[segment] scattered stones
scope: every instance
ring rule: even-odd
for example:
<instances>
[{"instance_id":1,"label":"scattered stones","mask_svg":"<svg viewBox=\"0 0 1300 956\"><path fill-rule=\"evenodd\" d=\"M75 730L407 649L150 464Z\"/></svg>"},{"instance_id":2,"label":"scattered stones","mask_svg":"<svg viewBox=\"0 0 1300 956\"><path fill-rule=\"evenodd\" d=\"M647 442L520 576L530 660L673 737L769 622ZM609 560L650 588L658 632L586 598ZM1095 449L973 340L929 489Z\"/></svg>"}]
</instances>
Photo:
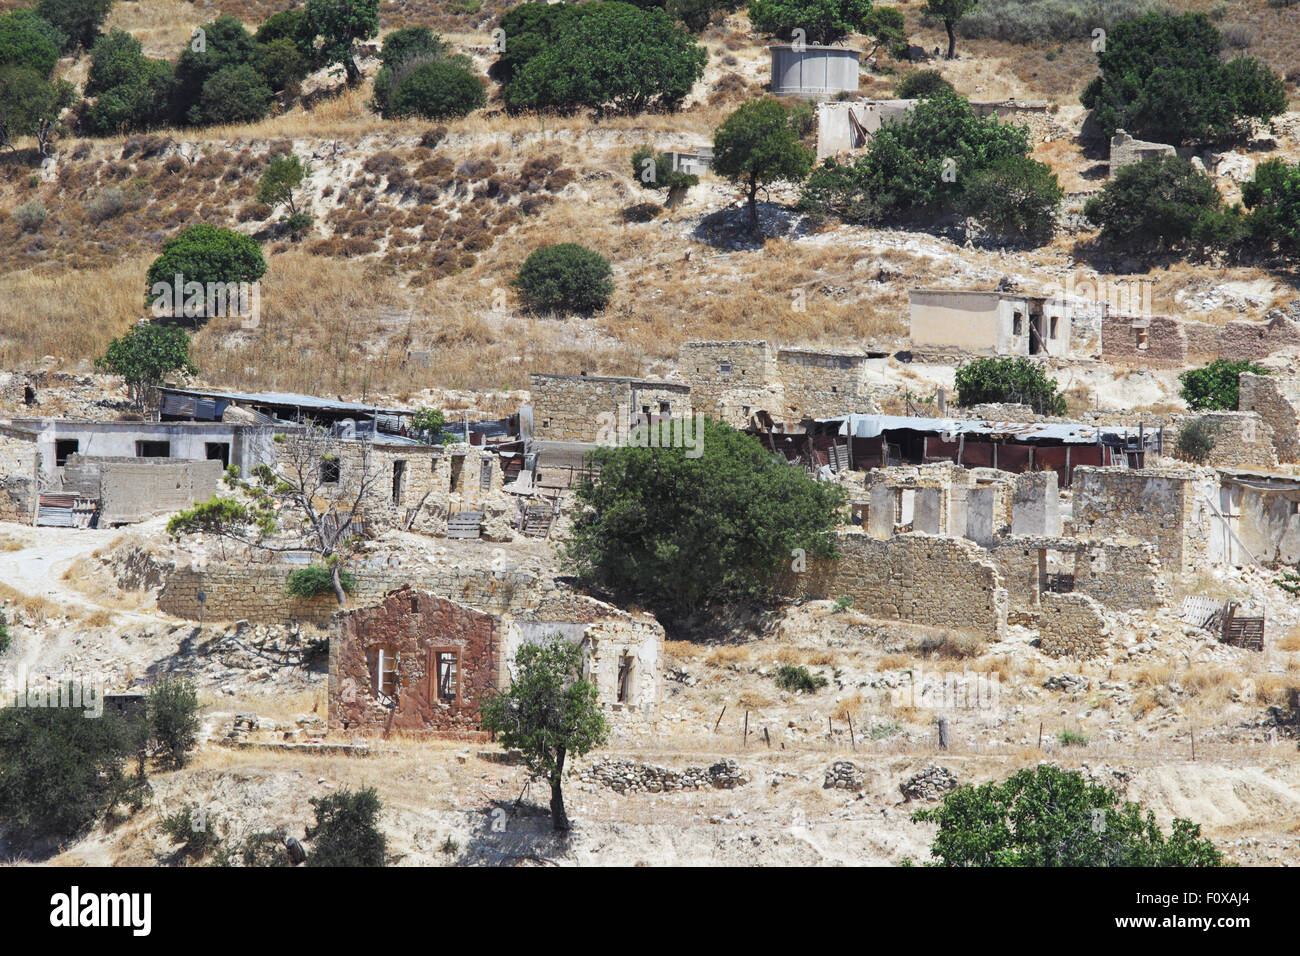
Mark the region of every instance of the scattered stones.
<instances>
[{"instance_id":1,"label":"scattered stones","mask_svg":"<svg viewBox=\"0 0 1300 956\"><path fill-rule=\"evenodd\" d=\"M1052 676L1043 682L1043 687L1049 690L1068 692L1072 693L1088 691L1091 687L1091 679L1083 675L1066 673Z\"/></svg>"},{"instance_id":2,"label":"scattered stones","mask_svg":"<svg viewBox=\"0 0 1300 956\"><path fill-rule=\"evenodd\" d=\"M959 779L947 768L936 765L930 765L899 786L905 801L923 800L931 802L939 800L943 794L957 787Z\"/></svg>"},{"instance_id":3,"label":"scattered stones","mask_svg":"<svg viewBox=\"0 0 1300 956\"><path fill-rule=\"evenodd\" d=\"M725 759L706 768L690 767L683 770L676 770L654 765L639 763L626 758L606 758L597 761L580 773L579 778L584 783L601 785L620 793L664 793L711 788L720 789L731 789L750 783L750 778L732 759Z\"/></svg>"}]
</instances>

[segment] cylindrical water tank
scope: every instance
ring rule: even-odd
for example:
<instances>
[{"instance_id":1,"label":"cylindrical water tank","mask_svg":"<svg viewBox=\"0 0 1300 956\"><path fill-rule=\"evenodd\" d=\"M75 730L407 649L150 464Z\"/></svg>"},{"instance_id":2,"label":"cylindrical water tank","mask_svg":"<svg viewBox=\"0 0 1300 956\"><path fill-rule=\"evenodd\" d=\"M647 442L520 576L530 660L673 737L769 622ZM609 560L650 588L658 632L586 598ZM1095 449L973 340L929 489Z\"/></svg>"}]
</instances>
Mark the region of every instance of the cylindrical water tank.
<instances>
[{"instance_id":1,"label":"cylindrical water tank","mask_svg":"<svg viewBox=\"0 0 1300 956\"><path fill-rule=\"evenodd\" d=\"M858 91L858 84L860 51L842 47L807 45L796 48L790 45L775 45L769 48L771 56L771 92L775 95L821 95Z\"/></svg>"}]
</instances>

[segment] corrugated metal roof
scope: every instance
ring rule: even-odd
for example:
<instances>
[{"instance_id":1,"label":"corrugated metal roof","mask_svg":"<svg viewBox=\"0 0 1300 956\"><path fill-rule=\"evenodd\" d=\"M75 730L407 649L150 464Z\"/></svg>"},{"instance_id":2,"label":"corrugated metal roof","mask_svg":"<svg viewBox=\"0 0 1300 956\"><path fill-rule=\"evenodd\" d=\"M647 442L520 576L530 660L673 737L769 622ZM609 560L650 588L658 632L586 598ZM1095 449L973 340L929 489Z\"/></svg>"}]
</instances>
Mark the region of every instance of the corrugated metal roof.
<instances>
[{"instance_id":1,"label":"corrugated metal roof","mask_svg":"<svg viewBox=\"0 0 1300 956\"><path fill-rule=\"evenodd\" d=\"M377 406L324 398L298 393L265 392L253 393L190 390L164 387L159 391L170 394L239 402L257 405L276 405L325 411L356 412L371 414L380 412L395 415L411 415L411 410L382 408Z\"/></svg>"},{"instance_id":2,"label":"corrugated metal roof","mask_svg":"<svg viewBox=\"0 0 1300 956\"><path fill-rule=\"evenodd\" d=\"M1066 444L1096 444L1099 431L1103 439L1107 436L1118 438L1137 437L1140 428L1129 426L1092 426L1081 423L1027 423L1005 422L977 419L967 420L889 415L852 414L841 418L818 419L821 424L842 423L837 434L862 438L875 438L885 431L904 429L927 432L962 434L1006 435L1022 441L1045 440L1059 441ZM1145 429L1150 434L1154 429Z\"/></svg>"}]
</instances>

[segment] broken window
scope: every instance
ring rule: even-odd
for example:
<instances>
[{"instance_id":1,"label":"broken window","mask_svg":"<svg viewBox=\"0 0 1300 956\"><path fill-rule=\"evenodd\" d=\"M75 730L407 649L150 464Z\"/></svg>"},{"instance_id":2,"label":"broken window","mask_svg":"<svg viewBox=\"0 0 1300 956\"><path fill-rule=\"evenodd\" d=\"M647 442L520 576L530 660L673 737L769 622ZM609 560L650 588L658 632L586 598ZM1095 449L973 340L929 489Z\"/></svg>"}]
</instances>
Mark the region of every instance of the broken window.
<instances>
[{"instance_id":1,"label":"broken window","mask_svg":"<svg viewBox=\"0 0 1300 956\"><path fill-rule=\"evenodd\" d=\"M229 460L230 442L209 442L205 444L205 458L208 460L219 460L224 468L229 466Z\"/></svg>"},{"instance_id":2,"label":"broken window","mask_svg":"<svg viewBox=\"0 0 1300 956\"><path fill-rule=\"evenodd\" d=\"M732 362L728 361L720 361L718 365L718 375L728 375L732 374L733 368Z\"/></svg>"},{"instance_id":3,"label":"broken window","mask_svg":"<svg viewBox=\"0 0 1300 956\"><path fill-rule=\"evenodd\" d=\"M617 687L617 703L628 703L631 698L631 688L633 660L629 654L624 653L620 656L618 664Z\"/></svg>"},{"instance_id":4,"label":"broken window","mask_svg":"<svg viewBox=\"0 0 1300 956\"><path fill-rule=\"evenodd\" d=\"M136 456L146 458L158 457L159 458L170 458L170 441L136 441Z\"/></svg>"},{"instance_id":5,"label":"broken window","mask_svg":"<svg viewBox=\"0 0 1300 956\"><path fill-rule=\"evenodd\" d=\"M462 453L458 455L453 455L451 461L450 484L450 492L456 492L460 490L461 477L465 461L465 457Z\"/></svg>"},{"instance_id":6,"label":"broken window","mask_svg":"<svg viewBox=\"0 0 1300 956\"><path fill-rule=\"evenodd\" d=\"M1013 335L1018 336L1023 335L1023 315L1019 312L1015 312L1013 315Z\"/></svg>"},{"instance_id":7,"label":"broken window","mask_svg":"<svg viewBox=\"0 0 1300 956\"><path fill-rule=\"evenodd\" d=\"M1149 330L1144 327L1135 328L1135 346L1137 350L1147 350L1149 346Z\"/></svg>"},{"instance_id":8,"label":"broken window","mask_svg":"<svg viewBox=\"0 0 1300 956\"><path fill-rule=\"evenodd\" d=\"M75 439L62 439L55 442L56 467L62 467L66 464L67 458L71 455L78 453L79 449L79 440Z\"/></svg>"},{"instance_id":9,"label":"broken window","mask_svg":"<svg viewBox=\"0 0 1300 956\"><path fill-rule=\"evenodd\" d=\"M455 649L437 649L433 653L435 663L436 697L439 702L450 704L455 703L458 698L459 654Z\"/></svg>"},{"instance_id":10,"label":"broken window","mask_svg":"<svg viewBox=\"0 0 1300 956\"><path fill-rule=\"evenodd\" d=\"M320 481L324 484L337 484L340 479L340 467L339 458L332 456L326 455L322 457L320 465Z\"/></svg>"},{"instance_id":11,"label":"broken window","mask_svg":"<svg viewBox=\"0 0 1300 956\"><path fill-rule=\"evenodd\" d=\"M375 696L382 702L393 706L397 704L398 684L398 657L395 651L387 648L377 648L373 653L372 672Z\"/></svg>"},{"instance_id":12,"label":"broken window","mask_svg":"<svg viewBox=\"0 0 1300 956\"><path fill-rule=\"evenodd\" d=\"M395 460L393 464L392 489L392 501L394 505L400 505L402 500L404 487L404 480L407 460Z\"/></svg>"}]
</instances>

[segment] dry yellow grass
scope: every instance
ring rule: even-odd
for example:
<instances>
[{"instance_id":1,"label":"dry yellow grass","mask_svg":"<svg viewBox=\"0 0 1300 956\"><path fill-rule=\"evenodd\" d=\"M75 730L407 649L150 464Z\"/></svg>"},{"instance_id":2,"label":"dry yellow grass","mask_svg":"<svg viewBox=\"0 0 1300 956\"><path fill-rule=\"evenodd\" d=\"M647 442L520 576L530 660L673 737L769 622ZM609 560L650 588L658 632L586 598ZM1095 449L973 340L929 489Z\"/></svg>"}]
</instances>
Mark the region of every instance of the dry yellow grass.
<instances>
[{"instance_id":1,"label":"dry yellow grass","mask_svg":"<svg viewBox=\"0 0 1300 956\"><path fill-rule=\"evenodd\" d=\"M715 666L723 666L736 663L747 662L752 659L752 653L749 647L741 645L720 645L711 649L706 656L706 663Z\"/></svg>"}]
</instances>

